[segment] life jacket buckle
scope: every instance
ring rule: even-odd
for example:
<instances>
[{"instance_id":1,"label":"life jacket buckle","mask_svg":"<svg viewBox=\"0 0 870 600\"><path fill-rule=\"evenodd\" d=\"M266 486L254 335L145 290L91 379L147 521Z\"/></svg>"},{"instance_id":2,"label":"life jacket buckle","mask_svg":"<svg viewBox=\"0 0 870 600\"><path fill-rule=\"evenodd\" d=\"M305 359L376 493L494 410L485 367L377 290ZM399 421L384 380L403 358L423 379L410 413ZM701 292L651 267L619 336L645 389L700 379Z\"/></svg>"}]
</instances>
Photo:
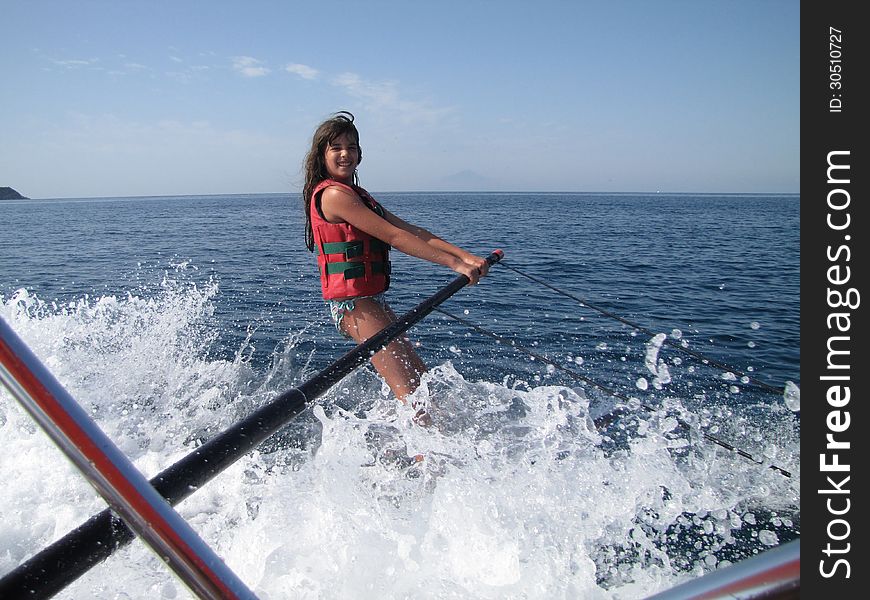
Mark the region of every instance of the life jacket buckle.
<instances>
[{"instance_id":1,"label":"life jacket buckle","mask_svg":"<svg viewBox=\"0 0 870 600\"><path fill-rule=\"evenodd\" d=\"M350 259L358 257L363 256L364 252L364 242L360 241L349 243L344 252L345 259Z\"/></svg>"},{"instance_id":2,"label":"life jacket buckle","mask_svg":"<svg viewBox=\"0 0 870 600\"><path fill-rule=\"evenodd\" d=\"M352 279L365 276L365 263L357 263L352 266L347 266L344 270L343 275L345 280Z\"/></svg>"}]
</instances>

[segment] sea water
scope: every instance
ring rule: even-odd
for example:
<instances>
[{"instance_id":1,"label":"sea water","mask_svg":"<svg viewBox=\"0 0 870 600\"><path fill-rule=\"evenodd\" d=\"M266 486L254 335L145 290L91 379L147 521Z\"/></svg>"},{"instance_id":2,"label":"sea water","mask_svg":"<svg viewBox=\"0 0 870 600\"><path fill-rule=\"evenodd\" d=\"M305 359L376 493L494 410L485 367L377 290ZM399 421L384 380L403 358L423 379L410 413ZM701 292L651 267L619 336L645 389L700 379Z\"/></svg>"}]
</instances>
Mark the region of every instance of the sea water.
<instances>
[{"instance_id":1,"label":"sea water","mask_svg":"<svg viewBox=\"0 0 870 600\"><path fill-rule=\"evenodd\" d=\"M483 256L500 247L506 260L477 286L463 289L443 305L443 309L503 338L497 341L435 312L409 332L431 370L415 396L429 405L433 427L418 427L369 366L352 373L288 426L177 506L178 511L260 598L639 598L773 547L800 535L799 197L795 196L622 194L374 194L393 212ZM304 248L300 197L288 194L15 201L0 203L0 314L140 470L149 478L280 393L310 377L353 346L334 331L321 301L313 258ZM8 572L106 505L4 389L0 393L0 574ZM188 598L192 595L145 545L135 540L69 586L59 598ZM454 272L395 253L390 303L400 315L453 279ZM591 420L621 405L630 410L601 432ZM757 464L704 439L710 435L753 455ZM527 273L576 298L559 294L505 266ZM425 460L411 466L398 458L420 453Z\"/></svg>"}]
</instances>

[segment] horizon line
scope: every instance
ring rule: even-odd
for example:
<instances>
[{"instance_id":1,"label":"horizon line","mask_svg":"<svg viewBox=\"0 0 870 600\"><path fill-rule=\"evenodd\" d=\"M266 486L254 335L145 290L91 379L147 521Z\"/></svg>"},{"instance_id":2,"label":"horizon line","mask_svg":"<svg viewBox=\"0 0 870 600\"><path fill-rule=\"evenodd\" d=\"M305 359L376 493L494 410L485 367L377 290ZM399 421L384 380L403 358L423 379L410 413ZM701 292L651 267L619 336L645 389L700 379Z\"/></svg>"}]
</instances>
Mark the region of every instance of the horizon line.
<instances>
[{"instance_id":1,"label":"horizon line","mask_svg":"<svg viewBox=\"0 0 870 600\"><path fill-rule=\"evenodd\" d=\"M696 195L705 196L799 196L801 192L736 192L664 191L660 190L652 191L511 191L471 190L390 190L372 191L373 194L461 194L514 195L536 194L543 195L653 195L676 196ZM0 203L33 200L63 200L143 198L150 198L230 196L255 196L300 195L301 192L225 192L170 194L142 194L123 196L119 195L30 197L0 200Z\"/></svg>"}]
</instances>

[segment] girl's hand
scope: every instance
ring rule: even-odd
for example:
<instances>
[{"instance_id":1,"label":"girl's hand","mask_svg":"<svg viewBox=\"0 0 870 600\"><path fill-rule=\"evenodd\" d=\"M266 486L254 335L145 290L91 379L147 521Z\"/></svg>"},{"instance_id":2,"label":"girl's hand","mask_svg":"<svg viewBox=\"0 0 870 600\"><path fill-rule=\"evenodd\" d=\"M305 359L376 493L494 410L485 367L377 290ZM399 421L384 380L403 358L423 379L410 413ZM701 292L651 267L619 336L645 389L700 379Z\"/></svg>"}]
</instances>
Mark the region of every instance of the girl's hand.
<instances>
[{"instance_id":1,"label":"girl's hand","mask_svg":"<svg viewBox=\"0 0 870 600\"><path fill-rule=\"evenodd\" d=\"M484 258L472 254L468 254L462 258L463 262L472 266L478 270L479 277L483 277L488 273L490 265Z\"/></svg>"},{"instance_id":2,"label":"girl's hand","mask_svg":"<svg viewBox=\"0 0 870 600\"><path fill-rule=\"evenodd\" d=\"M473 285L477 284L481 275L479 268L474 265L468 263L457 259L456 264L453 266L453 270L458 273L466 276L470 280L469 285Z\"/></svg>"}]
</instances>

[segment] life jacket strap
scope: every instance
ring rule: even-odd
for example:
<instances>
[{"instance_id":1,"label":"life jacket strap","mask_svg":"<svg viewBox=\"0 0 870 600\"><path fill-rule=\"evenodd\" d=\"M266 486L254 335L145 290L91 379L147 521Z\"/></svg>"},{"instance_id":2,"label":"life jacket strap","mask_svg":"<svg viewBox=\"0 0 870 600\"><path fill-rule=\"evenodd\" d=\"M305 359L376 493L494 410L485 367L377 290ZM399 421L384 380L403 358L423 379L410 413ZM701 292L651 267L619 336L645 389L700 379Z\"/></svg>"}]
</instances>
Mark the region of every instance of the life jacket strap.
<instances>
[{"instance_id":1,"label":"life jacket strap","mask_svg":"<svg viewBox=\"0 0 870 600\"><path fill-rule=\"evenodd\" d=\"M364 243L361 239L357 241L331 242L322 243L323 253L327 255L332 254L343 254L346 259L362 256L364 252ZM373 238L370 242L370 252L383 252L389 249L389 245L377 239ZM315 254L320 254L320 249L315 246Z\"/></svg>"},{"instance_id":2,"label":"life jacket strap","mask_svg":"<svg viewBox=\"0 0 870 600\"><path fill-rule=\"evenodd\" d=\"M326 275L343 274L345 279L352 279L365 276L365 262L331 262L325 265ZM391 270L389 262L371 262L372 274L380 274L389 275Z\"/></svg>"}]
</instances>

